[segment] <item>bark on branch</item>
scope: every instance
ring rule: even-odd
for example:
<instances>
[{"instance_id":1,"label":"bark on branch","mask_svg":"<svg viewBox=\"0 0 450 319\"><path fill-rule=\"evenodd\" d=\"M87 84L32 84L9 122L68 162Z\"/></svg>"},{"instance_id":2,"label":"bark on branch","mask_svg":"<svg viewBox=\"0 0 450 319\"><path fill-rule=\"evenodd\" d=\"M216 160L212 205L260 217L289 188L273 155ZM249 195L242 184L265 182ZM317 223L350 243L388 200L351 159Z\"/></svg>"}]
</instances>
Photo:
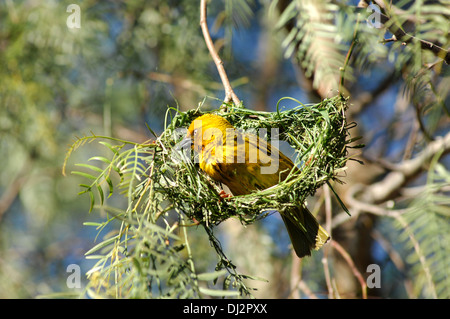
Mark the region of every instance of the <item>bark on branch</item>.
<instances>
[{"instance_id":1,"label":"bark on branch","mask_svg":"<svg viewBox=\"0 0 450 319\"><path fill-rule=\"evenodd\" d=\"M369 186L365 186L360 184L355 184L347 191L346 202L358 212L367 212L375 215L395 217L399 216L405 210L390 210L382 208L379 204L385 202L391 198L396 192L400 192L402 187L409 181L420 173L436 154L440 153L445 154L450 152L450 132L442 137L437 137L435 141L431 142L419 155L412 159L404 161L400 164L389 164L391 171L382 180ZM335 227L347 220L348 216L346 213L340 213L333 218L332 225Z\"/></svg>"},{"instance_id":2,"label":"bark on branch","mask_svg":"<svg viewBox=\"0 0 450 319\"><path fill-rule=\"evenodd\" d=\"M214 44L211 38L208 27L207 22L207 7L206 0L201 0L200 9L200 24L205 41L208 49L212 57L220 76L223 85L225 90L225 97L224 102L227 103L232 100L235 105L239 105L240 101L234 92L230 83L224 67L223 62L215 49Z\"/></svg>"}]
</instances>

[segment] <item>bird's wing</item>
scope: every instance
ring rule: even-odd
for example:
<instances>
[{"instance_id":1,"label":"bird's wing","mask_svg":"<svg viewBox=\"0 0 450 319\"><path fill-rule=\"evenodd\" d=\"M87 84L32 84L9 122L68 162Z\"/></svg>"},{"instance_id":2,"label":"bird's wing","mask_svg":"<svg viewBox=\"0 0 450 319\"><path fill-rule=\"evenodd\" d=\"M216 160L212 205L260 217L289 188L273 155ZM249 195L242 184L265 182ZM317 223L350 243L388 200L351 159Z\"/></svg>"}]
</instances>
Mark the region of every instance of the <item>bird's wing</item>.
<instances>
[{"instance_id":1,"label":"bird's wing","mask_svg":"<svg viewBox=\"0 0 450 319\"><path fill-rule=\"evenodd\" d=\"M228 139L223 146L218 143L209 143L205 148L202 154L199 167L214 179L227 185L234 195L238 195L247 194L254 190L258 190L265 189L277 184L287 176L293 166L293 162L271 144L255 135L249 134L243 134L239 132L235 135L233 139Z\"/></svg>"}]
</instances>

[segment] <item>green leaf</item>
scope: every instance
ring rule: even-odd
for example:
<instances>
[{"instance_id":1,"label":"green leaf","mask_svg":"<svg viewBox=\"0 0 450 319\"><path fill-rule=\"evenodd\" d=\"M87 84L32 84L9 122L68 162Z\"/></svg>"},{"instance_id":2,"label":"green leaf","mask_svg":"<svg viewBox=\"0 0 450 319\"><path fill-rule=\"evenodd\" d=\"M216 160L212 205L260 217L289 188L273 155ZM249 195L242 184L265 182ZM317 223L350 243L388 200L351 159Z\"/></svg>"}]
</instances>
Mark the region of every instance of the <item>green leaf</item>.
<instances>
[{"instance_id":1,"label":"green leaf","mask_svg":"<svg viewBox=\"0 0 450 319\"><path fill-rule=\"evenodd\" d=\"M99 260L106 258L104 255L87 255L89 256L85 256L85 258L90 260L101 259Z\"/></svg>"},{"instance_id":2,"label":"green leaf","mask_svg":"<svg viewBox=\"0 0 450 319\"><path fill-rule=\"evenodd\" d=\"M74 165L77 166L88 168L94 171L101 173L103 173L104 170L96 166L82 163L78 163Z\"/></svg>"},{"instance_id":3,"label":"green leaf","mask_svg":"<svg viewBox=\"0 0 450 319\"><path fill-rule=\"evenodd\" d=\"M104 141L100 141L99 143L105 146L111 150L114 154L118 156L120 155L118 151L115 146L112 145Z\"/></svg>"},{"instance_id":4,"label":"green leaf","mask_svg":"<svg viewBox=\"0 0 450 319\"><path fill-rule=\"evenodd\" d=\"M151 128L148 124L149 123L145 123L145 124L147 128L155 137L156 138L158 138L158 136Z\"/></svg>"},{"instance_id":5,"label":"green leaf","mask_svg":"<svg viewBox=\"0 0 450 319\"><path fill-rule=\"evenodd\" d=\"M296 2L294 1L292 1L285 9L279 18L278 21L275 26L275 29L279 29L285 25L287 24L287 22L296 16Z\"/></svg>"},{"instance_id":6,"label":"green leaf","mask_svg":"<svg viewBox=\"0 0 450 319\"><path fill-rule=\"evenodd\" d=\"M337 200L341 206L344 211L350 216L352 216L351 215L348 209L337 193L334 189L329 182L328 180L327 183L327 184L335 196Z\"/></svg>"},{"instance_id":7,"label":"green leaf","mask_svg":"<svg viewBox=\"0 0 450 319\"><path fill-rule=\"evenodd\" d=\"M84 172L76 171L72 171L71 174L77 175L90 179L95 180L98 178L90 174Z\"/></svg>"},{"instance_id":8,"label":"green leaf","mask_svg":"<svg viewBox=\"0 0 450 319\"><path fill-rule=\"evenodd\" d=\"M328 125L331 125L330 118L329 114L327 109L312 109L315 110L317 112L319 112L325 120Z\"/></svg>"},{"instance_id":9,"label":"green leaf","mask_svg":"<svg viewBox=\"0 0 450 319\"><path fill-rule=\"evenodd\" d=\"M102 206L104 202L104 195L102 187L99 185L97 185L97 190L98 190L101 202Z\"/></svg>"},{"instance_id":10,"label":"green leaf","mask_svg":"<svg viewBox=\"0 0 450 319\"><path fill-rule=\"evenodd\" d=\"M105 157L101 156L96 156L89 158L88 161L99 161L103 162L107 164L111 164L111 161Z\"/></svg>"},{"instance_id":11,"label":"green leaf","mask_svg":"<svg viewBox=\"0 0 450 319\"><path fill-rule=\"evenodd\" d=\"M79 195L83 194L87 192L90 192L92 188L91 185L81 184L78 185L81 187L87 188L83 191L81 191L77 194Z\"/></svg>"},{"instance_id":12,"label":"green leaf","mask_svg":"<svg viewBox=\"0 0 450 319\"><path fill-rule=\"evenodd\" d=\"M223 270L206 273L199 274L197 275L197 279L203 281L210 281L215 279L228 273L226 269L223 269Z\"/></svg>"},{"instance_id":13,"label":"green leaf","mask_svg":"<svg viewBox=\"0 0 450 319\"><path fill-rule=\"evenodd\" d=\"M117 240L117 236L114 236L96 245L85 253L86 256L92 254L92 253L97 251L113 243Z\"/></svg>"},{"instance_id":14,"label":"green leaf","mask_svg":"<svg viewBox=\"0 0 450 319\"><path fill-rule=\"evenodd\" d=\"M91 213L93 209L95 202L94 193L93 195L92 191L89 191L90 201L89 213Z\"/></svg>"},{"instance_id":15,"label":"green leaf","mask_svg":"<svg viewBox=\"0 0 450 319\"><path fill-rule=\"evenodd\" d=\"M91 222L84 222L83 225L86 226L90 226L99 227L103 226L103 223Z\"/></svg>"},{"instance_id":16,"label":"green leaf","mask_svg":"<svg viewBox=\"0 0 450 319\"><path fill-rule=\"evenodd\" d=\"M109 186L109 192L108 199L113 193L113 184L110 178L108 177L105 178L105 179Z\"/></svg>"},{"instance_id":17,"label":"green leaf","mask_svg":"<svg viewBox=\"0 0 450 319\"><path fill-rule=\"evenodd\" d=\"M238 291L222 290L215 290L207 288L199 287L200 292L207 295L215 297L236 297L240 295Z\"/></svg>"}]
</instances>

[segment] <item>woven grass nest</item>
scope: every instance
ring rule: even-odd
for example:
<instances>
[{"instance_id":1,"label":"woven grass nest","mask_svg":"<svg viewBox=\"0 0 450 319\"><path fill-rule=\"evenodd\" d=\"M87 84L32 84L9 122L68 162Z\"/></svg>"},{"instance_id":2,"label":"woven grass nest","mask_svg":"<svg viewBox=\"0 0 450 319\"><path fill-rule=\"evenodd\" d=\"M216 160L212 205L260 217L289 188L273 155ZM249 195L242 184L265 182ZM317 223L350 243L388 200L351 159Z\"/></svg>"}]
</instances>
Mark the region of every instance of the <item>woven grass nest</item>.
<instances>
[{"instance_id":1,"label":"woven grass nest","mask_svg":"<svg viewBox=\"0 0 450 319\"><path fill-rule=\"evenodd\" d=\"M199 169L192 156L189 160L174 160L173 151L181 138L180 128L186 128L194 119L203 114L198 108L184 113L179 112L172 120L158 140L160 144L154 154L154 161L160 168L152 170L156 176L148 176L159 183L154 184L155 190L172 203L172 207L183 212L190 218L209 225L216 225L231 217L237 218L244 224L249 224L275 210L281 211L289 206L303 204L309 195L313 195L320 186L331 181L340 181L347 161L349 144L355 140L350 138L349 131L355 124L346 122L345 111L347 107L347 100L340 96L336 96L312 105L304 105L299 102L299 106L286 110L279 110L279 100L276 112L264 112L251 110L241 107L227 106L226 112L220 109L209 112L221 115L237 128L244 130L265 128L269 139L271 128L278 128L279 140L288 142L295 150L294 163L300 168L284 181L273 187L246 195L236 196L224 200L219 197L220 186Z\"/></svg>"}]
</instances>

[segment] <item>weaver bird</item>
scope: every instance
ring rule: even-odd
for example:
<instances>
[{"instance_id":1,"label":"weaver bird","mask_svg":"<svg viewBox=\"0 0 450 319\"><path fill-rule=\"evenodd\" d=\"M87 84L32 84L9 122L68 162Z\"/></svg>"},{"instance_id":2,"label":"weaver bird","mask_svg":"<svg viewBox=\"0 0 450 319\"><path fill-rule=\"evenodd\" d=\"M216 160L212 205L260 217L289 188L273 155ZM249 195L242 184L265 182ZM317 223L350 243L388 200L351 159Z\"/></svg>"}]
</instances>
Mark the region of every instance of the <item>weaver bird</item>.
<instances>
[{"instance_id":1,"label":"weaver bird","mask_svg":"<svg viewBox=\"0 0 450 319\"><path fill-rule=\"evenodd\" d=\"M242 195L274 186L287 177L294 165L291 160L268 142L255 134L244 134L238 131L223 117L213 114L205 114L194 120L190 125L186 136L182 143L183 147L189 144L199 155L199 167L213 179L226 185L233 195ZM293 208L289 208L280 213L286 227L296 255L300 258L311 254L312 249L317 250L325 244L329 238L328 234L306 207L300 205Z\"/></svg>"}]
</instances>

